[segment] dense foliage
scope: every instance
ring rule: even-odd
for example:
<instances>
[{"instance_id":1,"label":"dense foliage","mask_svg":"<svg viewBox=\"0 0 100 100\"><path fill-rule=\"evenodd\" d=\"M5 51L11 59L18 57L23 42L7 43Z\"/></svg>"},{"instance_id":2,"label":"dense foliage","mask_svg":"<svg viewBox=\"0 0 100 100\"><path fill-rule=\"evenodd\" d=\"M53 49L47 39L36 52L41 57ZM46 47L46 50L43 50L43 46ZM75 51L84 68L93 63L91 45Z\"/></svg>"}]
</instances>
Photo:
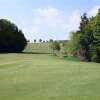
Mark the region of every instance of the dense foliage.
<instances>
[{"instance_id":1,"label":"dense foliage","mask_svg":"<svg viewBox=\"0 0 100 100\"><path fill-rule=\"evenodd\" d=\"M60 43L57 41L52 41L54 42L50 42L50 48L52 49L52 53L55 55L57 55L58 51L60 51Z\"/></svg>"},{"instance_id":2,"label":"dense foliage","mask_svg":"<svg viewBox=\"0 0 100 100\"><path fill-rule=\"evenodd\" d=\"M70 51L73 56L77 55L81 60L87 61L91 61L100 62L100 10L99 10L97 15L94 17L88 18L86 13L84 14L83 15L81 18L80 26L78 31L74 32L72 32L71 39L68 44L68 49L70 49Z\"/></svg>"},{"instance_id":3,"label":"dense foliage","mask_svg":"<svg viewBox=\"0 0 100 100\"><path fill-rule=\"evenodd\" d=\"M75 32L72 32L70 33L71 37L70 35L71 40L68 41L65 46L67 53L68 57L71 57L76 55L76 51L79 46L78 43L79 45L79 34Z\"/></svg>"},{"instance_id":4,"label":"dense foliage","mask_svg":"<svg viewBox=\"0 0 100 100\"><path fill-rule=\"evenodd\" d=\"M0 19L0 52L11 52L9 53L16 52L22 52L24 49L27 43L26 39L25 39L24 35L21 30L19 30L17 26L9 21L4 19Z\"/></svg>"}]
</instances>

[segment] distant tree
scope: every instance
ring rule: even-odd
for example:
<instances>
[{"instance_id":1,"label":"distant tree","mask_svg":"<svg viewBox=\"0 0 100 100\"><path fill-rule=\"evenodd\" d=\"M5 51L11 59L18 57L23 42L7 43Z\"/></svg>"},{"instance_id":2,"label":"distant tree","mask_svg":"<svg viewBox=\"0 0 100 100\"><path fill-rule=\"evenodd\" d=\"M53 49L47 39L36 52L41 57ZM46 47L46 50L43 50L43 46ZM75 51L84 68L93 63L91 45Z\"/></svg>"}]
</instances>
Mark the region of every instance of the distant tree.
<instances>
[{"instance_id":1,"label":"distant tree","mask_svg":"<svg viewBox=\"0 0 100 100\"><path fill-rule=\"evenodd\" d=\"M8 53L18 52L18 53L23 51L25 47L27 44L27 40L26 40L22 31L18 29L18 27L16 25L5 19L0 19L0 52L10 52Z\"/></svg>"},{"instance_id":2,"label":"distant tree","mask_svg":"<svg viewBox=\"0 0 100 100\"><path fill-rule=\"evenodd\" d=\"M43 40L43 43L45 43L45 40Z\"/></svg>"},{"instance_id":3,"label":"distant tree","mask_svg":"<svg viewBox=\"0 0 100 100\"><path fill-rule=\"evenodd\" d=\"M53 39L50 39L49 42L53 42Z\"/></svg>"},{"instance_id":4,"label":"distant tree","mask_svg":"<svg viewBox=\"0 0 100 100\"><path fill-rule=\"evenodd\" d=\"M39 39L40 44L42 41L42 39Z\"/></svg>"},{"instance_id":5,"label":"distant tree","mask_svg":"<svg viewBox=\"0 0 100 100\"><path fill-rule=\"evenodd\" d=\"M36 41L38 40L34 39L34 43L38 42Z\"/></svg>"},{"instance_id":6,"label":"distant tree","mask_svg":"<svg viewBox=\"0 0 100 100\"><path fill-rule=\"evenodd\" d=\"M55 40L52 44L52 49L54 50L58 50L59 52L60 48L60 43L56 41Z\"/></svg>"}]
</instances>

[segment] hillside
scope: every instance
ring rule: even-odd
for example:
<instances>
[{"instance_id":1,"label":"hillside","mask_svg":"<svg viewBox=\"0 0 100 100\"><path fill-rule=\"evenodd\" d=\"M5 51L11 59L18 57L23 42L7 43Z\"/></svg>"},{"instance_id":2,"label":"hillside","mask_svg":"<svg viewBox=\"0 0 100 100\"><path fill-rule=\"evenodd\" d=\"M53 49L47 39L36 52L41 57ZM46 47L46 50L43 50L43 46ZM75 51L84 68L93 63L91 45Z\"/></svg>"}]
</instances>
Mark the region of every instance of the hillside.
<instances>
[{"instance_id":1,"label":"hillside","mask_svg":"<svg viewBox=\"0 0 100 100\"><path fill-rule=\"evenodd\" d=\"M29 43L24 51L24 52L29 53L40 53L47 54L51 53L51 51L49 43Z\"/></svg>"}]
</instances>

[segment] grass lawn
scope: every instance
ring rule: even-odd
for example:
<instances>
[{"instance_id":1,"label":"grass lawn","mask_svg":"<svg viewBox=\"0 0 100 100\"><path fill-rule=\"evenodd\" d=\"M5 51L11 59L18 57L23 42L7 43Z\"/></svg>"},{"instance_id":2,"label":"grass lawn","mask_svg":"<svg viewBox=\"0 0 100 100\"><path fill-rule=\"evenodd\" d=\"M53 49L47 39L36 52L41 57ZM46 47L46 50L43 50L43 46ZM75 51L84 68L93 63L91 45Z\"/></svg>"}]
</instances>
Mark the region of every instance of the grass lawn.
<instances>
[{"instance_id":1,"label":"grass lawn","mask_svg":"<svg viewBox=\"0 0 100 100\"><path fill-rule=\"evenodd\" d=\"M94 63L90 63L74 61L69 61L57 58L50 55L44 54L46 55L40 54L0 54L0 100L100 100L100 64Z\"/></svg>"}]
</instances>

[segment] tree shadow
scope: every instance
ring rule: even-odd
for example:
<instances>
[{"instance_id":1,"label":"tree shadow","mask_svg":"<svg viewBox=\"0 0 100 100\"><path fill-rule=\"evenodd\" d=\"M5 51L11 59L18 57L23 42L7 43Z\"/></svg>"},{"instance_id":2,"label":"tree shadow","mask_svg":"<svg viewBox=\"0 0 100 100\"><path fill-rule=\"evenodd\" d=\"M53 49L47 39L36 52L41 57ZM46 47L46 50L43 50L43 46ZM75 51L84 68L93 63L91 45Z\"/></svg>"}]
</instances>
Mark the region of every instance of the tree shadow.
<instances>
[{"instance_id":1,"label":"tree shadow","mask_svg":"<svg viewBox=\"0 0 100 100\"><path fill-rule=\"evenodd\" d=\"M50 53L43 53L39 52L41 53L37 52L23 52L19 54L52 54Z\"/></svg>"},{"instance_id":2,"label":"tree shadow","mask_svg":"<svg viewBox=\"0 0 100 100\"><path fill-rule=\"evenodd\" d=\"M43 53L39 52L41 53L37 52L18 52L20 53L16 52L0 52L0 54L15 54L13 53L18 54L52 54L50 53Z\"/></svg>"}]
</instances>

